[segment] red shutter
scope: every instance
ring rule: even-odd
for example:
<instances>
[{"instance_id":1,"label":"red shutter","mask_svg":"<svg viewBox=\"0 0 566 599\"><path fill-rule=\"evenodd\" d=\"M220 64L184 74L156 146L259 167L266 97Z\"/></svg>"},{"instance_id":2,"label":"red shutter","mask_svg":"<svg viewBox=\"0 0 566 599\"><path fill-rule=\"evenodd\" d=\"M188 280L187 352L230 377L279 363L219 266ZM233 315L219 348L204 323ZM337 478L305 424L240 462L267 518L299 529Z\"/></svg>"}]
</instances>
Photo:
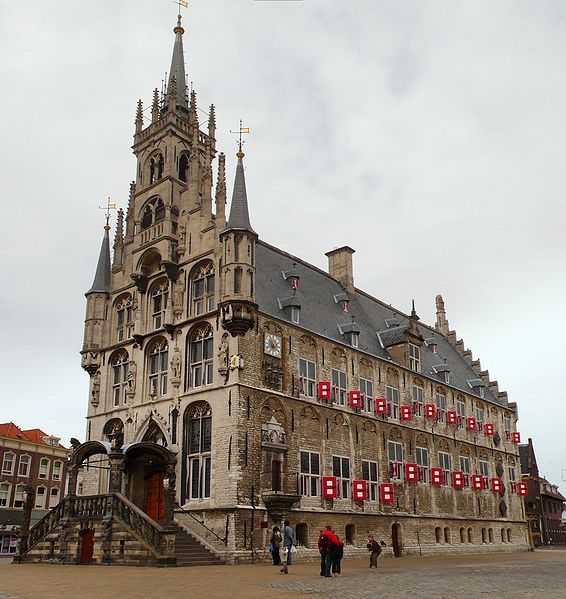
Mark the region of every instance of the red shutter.
<instances>
[{"instance_id":1,"label":"red shutter","mask_svg":"<svg viewBox=\"0 0 566 599\"><path fill-rule=\"evenodd\" d=\"M528 494L528 486L526 482L517 482L516 485L516 491L519 496L527 496Z\"/></svg>"},{"instance_id":2,"label":"red shutter","mask_svg":"<svg viewBox=\"0 0 566 599\"><path fill-rule=\"evenodd\" d=\"M460 471L456 471L452 473L452 484L454 488L458 489L462 489L465 485L465 480L464 473Z\"/></svg>"},{"instance_id":3,"label":"red shutter","mask_svg":"<svg viewBox=\"0 0 566 599\"><path fill-rule=\"evenodd\" d=\"M405 476L407 481L410 482L418 482L418 469L417 464L411 463L407 463L405 466Z\"/></svg>"},{"instance_id":4,"label":"red shutter","mask_svg":"<svg viewBox=\"0 0 566 599\"><path fill-rule=\"evenodd\" d=\"M380 495L382 503L394 503L394 485L389 483L382 483L380 486Z\"/></svg>"},{"instance_id":5,"label":"red shutter","mask_svg":"<svg viewBox=\"0 0 566 599\"><path fill-rule=\"evenodd\" d=\"M472 476L472 488L475 490L483 490L484 488L484 483L483 476L480 474L475 474L473 475Z\"/></svg>"},{"instance_id":6,"label":"red shutter","mask_svg":"<svg viewBox=\"0 0 566 599\"><path fill-rule=\"evenodd\" d=\"M457 425L458 421L457 420L457 412L455 411L447 411L447 423L453 425Z\"/></svg>"},{"instance_id":7,"label":"red shutter","mask_svg":"<svg viewBox=\"0 0 566 599\"><path fill-rule=\"evenodd\" d=\"M435 467L431 468L431 483L437 485L441 485L445 482L444 481L443 469L439 467Z\"/></svg>"},{"instance_id":8,"label":"red shutter","mask_svg":"<svg viewBox=\"0 0 566 599\"><path fill-rule=\"evenodd\" d=\"M353 480L353 499L357 501L366 501L368 498L368 486L367 481L363 480Z\"/></svg>"},{"instance_id":9,"label":"red shutter","mask_svg":"<svg viewBox=\"0 0 566 599\"><path fill-rule=\"evenodd\" d=\"M337 478L333 476L328 476L326 477L322 477L322 497L326 498L330 498L332 499L337 498L338 493L337 492L338 488L337 487Z\"/></svg>"},{"instance_id":10,"label":"red shutter","mask_svg":"<svg viewBox=\"0 0 566 599\"><path fill-rule=\"evenodd\" d=\"M491 479L491 483L492 491L495 493L501 493L501 492L503 488L503 483L501 478L493 478Z\"/></svg>"},{"instance_id":11,"label":"red shutter","mask_svg":"<svg viewBox=\"0 0 566 599\"><path fill-rule=\"evenodd\" d=\"M350 406L356 408L360 408L361 406L361 395L359 390L352 390L349 392Z\"/></svg>"},{"instance_id":12,"label":"red shutter","mask_svg":"<svg viewBox=\"0 0 566 599\"><path fill-rule=\"evenodd\" d=\"M331 386L330 382L319 382L318 385L318 397L321 399L330 399L331 397Z\"/></svg>"},{"instance_id":13,"label":"red shutter","mask_svg":"<svg viewBox=\"0 0 566 599\"><path fill-rule=\"evenodd\" d=\"M431 403L427 403L425 406L425 414L426 418L431 419L436 419L436 405Z\"/></svg>"},{"instance_id":14,"label":"red shutter","mask_svg":"<svg viewBox=\"0 0 566 599\"><path fill-rule=\"evenodd\" d=\"M520 433L518 432L513 432L512 435L512 439L513 443L518 444L520 443Z\"/></svg>"},{"instance_id":15,"label":"red shutter","mask_svg":"<svg viewBox=\"0 0 566 599\"><path fill-rule=\"evenodd\" d=\"M468 417L467 420L467 430L470 431L476 431L477 429L477 422L475 417Z\"/></svg>"},{"instance_id":16,"label":"red shutter","mask_svg":"<svg viewBox=\"0 0 566 599\"><path fill-rule=\"evenodd\" d=\"M413 410L412 406L407 405L403 405L402 407L401 405L401 420L409 421L412 420L413 416Z\"/></svg>"},{"instance_id":17,"label":"red shutter","mask_svg":"<svg viewBox=\"0 0 566 599\"><path fill-rule=\"evenodd\" d=\"M484 429L485 435L488 436L493 436L495 431L494 430L494 424L490 423L486 423Z\"/></svg>"},{"instance_id":18,"label":"red shutter","mask_svg":"<svg viewBox=\"0 0 566 599\"><path fill-rule=\"evenodd\" d=\"M387 402L385 398L381 397L382 398L376 398L375 403L375 410L376 414L387 414Z\"/></svg>"}]
</instances>

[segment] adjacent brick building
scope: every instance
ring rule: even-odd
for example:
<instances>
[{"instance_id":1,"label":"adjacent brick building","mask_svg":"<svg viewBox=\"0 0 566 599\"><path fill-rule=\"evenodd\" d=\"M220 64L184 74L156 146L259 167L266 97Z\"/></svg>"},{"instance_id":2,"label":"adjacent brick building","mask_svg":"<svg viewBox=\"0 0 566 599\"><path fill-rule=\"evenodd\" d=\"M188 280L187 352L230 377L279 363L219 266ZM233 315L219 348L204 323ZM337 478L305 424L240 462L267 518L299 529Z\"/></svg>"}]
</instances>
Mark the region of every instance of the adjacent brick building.
<instances>
[{"instance_id":1,"label":"adjacent brick building","mask_svg":"<svg viewBox=\"0 0 566 599\"><path fill-rule=\"evenodd\" d=\"M566 545L566 527L562 519L562 515L566 505L566 500L559 491L557 485L553 484L539 474L537 462L532 441L529 437L528 444L519 446L522 478L528 486L528 496L525 501L527 518L531 536L534 546L547 545Z\"/></svg>"},{"instance_id":2,"label":"adjacent brick building","mask_svg":"<svg viewBox=\"0 0 566 599\"><path fill-rule=\"evenodd\" d=\"M226 215L225 155L217 154L215 109L211 105L205 131L200 130L195 90L188 94L182 48L184 31L179 17L168 86L162 95L155 89L148 124L140 101L137 109L133 150L138 162L126 212L119 211L111 259L109 230L106 226L95 278L87 299L82 365L90 376L87 439L111 443L118 431L126 444L145 442L164 444L176 457L176 520L214 545L199 521L228 542L222 549L231 560L242 560L266 555L268 527L288 516L296 530L300 559L315 559L317 534L329 521L347 544L347 553L365 553L365 536L372 533L392 546L396 555L440 552L526 549L528 545L519 474L517 408L449 327L442 297L436 297L437 321L431 326L421 322L414 307L407 311L394 308L355 286L351 247L330 250L328 273L262 240L251 224L241 148L238 154L229 219ZM145 488L129 486L131 499L145 511L154 510L160 486L148 475ZM104 468L84 472L84 493L107 493L109 480ZM268 190L263 190L262 201L269 202Z\"/></svg>"},{"instance_id":3,"label":"adjacent brick building","mask_svg":"<svg viewBox=\"0 0 566 599\"><path fill-rule=\"evenodd\" d=\"M30 486L34 491L34 509L32 515L32 522L36 521L59 502L64 493L66 480L66 463L68 450L59 443L60 439L45 433L39 429L21 430L14 422L0 424L0 554L15 553L15 535L11 532L22 524L23 508L26 487Z\"/></svg>"}]
</instances>

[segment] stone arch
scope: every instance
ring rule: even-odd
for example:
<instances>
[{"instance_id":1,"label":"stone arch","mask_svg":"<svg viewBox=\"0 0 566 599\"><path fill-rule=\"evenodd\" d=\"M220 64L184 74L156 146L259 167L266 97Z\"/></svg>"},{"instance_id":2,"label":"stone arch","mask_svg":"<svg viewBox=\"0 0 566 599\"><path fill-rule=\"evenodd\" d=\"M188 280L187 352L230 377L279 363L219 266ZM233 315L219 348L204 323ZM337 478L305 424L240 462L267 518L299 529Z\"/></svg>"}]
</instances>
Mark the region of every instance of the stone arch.
<instances>
[{"instance_id":1,"label":"stone arch","mask_svg":"<svg viewBox=\"0 0 566 599\"><path fill-rule=\"evenodd\" d=\"M307 405L299 412L299 427L304 438L312 441L311 446L319 444L319 440L322 432L322 426L320 413L311 406Z\"/></svg>"},{"instance_id":2,"label":"stone arch","mask_svg":"<svg viewBox=\"0 0 566 599\"><path fill-rule=\"evenodd\" d=\"M399 373L395 368L389 367L388 366L386 373L386 383L391 386L393 386L397 388L399 388Z\"/></svg>"},{"instance_id":3,"label":"stone arch","mask_svg":"<svg viewBox=\"0 0 566 599\"><path fill-rule=\"evenodd\" d=\"M345 350L341 347L335 346L332 350L330 354L330 360L332 365L339 368L343 370L346 369L347 363L347 358Z\"/></svg>"},{"instance_id":4,"label":"stone arch","mask_svg":"<svg viewBox=\"0 0 566 599\"><path fill-rule=\"evenodd\" d=\"M124 429L124 425L123 421L119 418L112 418L106 422L103 428L102 433L104 437L108 440L110 440L110 436L119 433L123 435Z\"/></svg>"},{"instance_id":5,"label":"stone arch","mask_svg":"<svg viewBox=\"0 0 566 599\"><path fill-rule=\"evenodd\" d=\"M214 309L214 299L216 286L216 268L213 260L207 258L196 263L190 270L187 277L188 313L193 316L200 316L208 313Z\"/></svg>"},{"instance_id":6,"label":"stone arch","mask_svg":"<svg viewBox=\"0 0 566 599\"><path fill-rule=\"evenodd\" d=\"M170 446L171 442L168 425L164 418L158 413L156 409L153 409L146 414L139 425L134 439L134 443L149 442L150 440L148 437L157 432L155 429L158 428L162 435L165 441L164 447Z\"/></svg>"},{"instance_id":7,"label":"stone arch","mask_svg":"<svg viewBox=\"0 0 566 599\"><path fill-rule=\"evenodd\" d=\"M402 442L403 440L402 434L399 428L395 427L392 427L389 432L388 438L393 441Z\"/></svg>"},{"instance_id":8,"label":"stone arch","mask_svg":"<svg viewBox=\"0 0 566 599\"><path fill-rule=\"evenodd\" d=\"M197 400L188 404L183 414L183 449L181 499L182 504L188 500L200 500L212 497L212 478L213 444L214 440L212 423L213 413L209 403L202 400Z\"/></svg>"},{"instance_id":9,"label":"stone arch","mask_svg":"<svg viewBox=\"0 0 566 599\"><path fill-rule=\"evenodd\" d=\"M427 436L421 433L417 435L415 441L415 445L421 447L428 448L429 444L429 440Z\"/></svg>"},{"instance_id":10,"label":"stone arch","mask_svg":"<svg viewBox=\"0 0 566 599\"><path fill-rule=\"evenodd\" d=\"M283 334L283 330L281 326L276 322L272 320L268 320L264 322L263 328L264 330L275 334L281 335Z\"/></svg>"},{"instance_id":11,"label":"stone arch","mask_svg":"<svg viewBox=\"0 0 566 599\"><path fill-rule=\"evenodd\" d=\"M438 442L438 450L443 452L450 453L450 447L448 442L447 439L441 438Z\"/></svg>"},{"instance_id":12,"label":"stone arch","mask_svg":"<svg viewBox=\"0 0 566 599\"><path fill-rule=\"evenodd\" d=\"M162 258L160 253L156 250L152 248L143 253L138 261L136 270L146 277L151 276L161 270L161 264Z\"/></svg>"}]
</instances>

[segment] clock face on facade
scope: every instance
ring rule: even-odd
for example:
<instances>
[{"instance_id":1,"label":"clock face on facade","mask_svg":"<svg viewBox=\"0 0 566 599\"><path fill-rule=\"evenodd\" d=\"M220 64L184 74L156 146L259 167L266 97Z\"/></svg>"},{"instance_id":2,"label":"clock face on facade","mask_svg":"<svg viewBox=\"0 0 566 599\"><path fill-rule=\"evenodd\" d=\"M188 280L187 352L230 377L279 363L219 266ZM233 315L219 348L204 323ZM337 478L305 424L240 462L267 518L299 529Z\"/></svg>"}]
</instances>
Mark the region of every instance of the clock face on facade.
<instances>
[{"instance_id":1,"label":"clock face on facade","mask_svg":"<svg viewBox=\"0 0 566 599\"><path fill-rule=\"evenodd\" d=\"M277 358L281 358L282 348L282 337L271 333L265 333L264 340L264 353Z\"/></svg>"}]
</instances>

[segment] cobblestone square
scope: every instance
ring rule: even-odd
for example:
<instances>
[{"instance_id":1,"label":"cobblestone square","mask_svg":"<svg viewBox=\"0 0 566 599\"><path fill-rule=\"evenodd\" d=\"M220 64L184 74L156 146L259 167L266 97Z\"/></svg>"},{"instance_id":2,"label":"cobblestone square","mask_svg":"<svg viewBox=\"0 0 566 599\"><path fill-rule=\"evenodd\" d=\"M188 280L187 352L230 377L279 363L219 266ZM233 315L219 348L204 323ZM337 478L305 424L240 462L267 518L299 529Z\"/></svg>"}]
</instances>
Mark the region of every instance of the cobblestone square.
<instances>
[{"instance_id":1,"label":"cobblestone square","mask_svg":"<svg viewBox=\"0 0 566 599\"><path fill-rule=\"evenodd\" d=\"M566 598L566 550L542 551L533 553L469 555L392 559L381 560L377 570L369 570L366 560L343 561L343 578L321 579L316 563L292 565L289 576L280 575L278 568L267 564L177 568L165 569L132 567L66 566L39 564L20 565L0 563L0 599L99 599L107 597L118 597L126 599L229 598L233 599L307 597L336 597L342 599L395 599L399 598L424 599L462 599L476 598L518 599L537 596L545 599Z\"/></svg>"}]
</instances>

